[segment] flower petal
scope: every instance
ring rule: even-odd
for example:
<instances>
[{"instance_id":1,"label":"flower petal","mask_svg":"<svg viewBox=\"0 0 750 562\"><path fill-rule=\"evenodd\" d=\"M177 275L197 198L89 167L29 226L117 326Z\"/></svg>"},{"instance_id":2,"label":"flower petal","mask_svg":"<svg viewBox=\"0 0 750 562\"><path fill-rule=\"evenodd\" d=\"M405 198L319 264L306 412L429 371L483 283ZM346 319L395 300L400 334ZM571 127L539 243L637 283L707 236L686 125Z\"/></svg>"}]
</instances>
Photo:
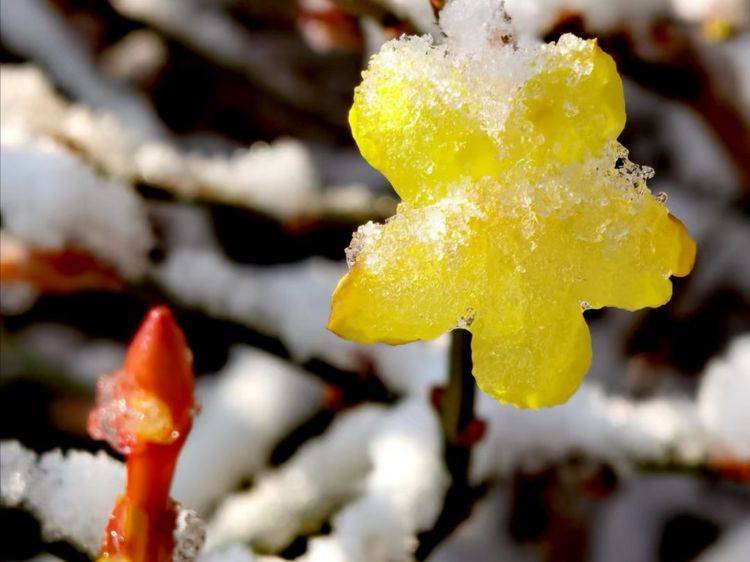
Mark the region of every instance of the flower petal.
<instances>
[{"instance_id":1,"label":"flower petal","mask_svg":"<svg viewBox=\"0 0 750 562\"><path fill-rule=\"evenodd\" d=\"M536 173L558 164L579 161L589 154L598 153L622 131L625 121L622 85L613 60L596 45L596 40L585 41L566 34L559 41L526 54L529 71L512 77L492 67L483 67L471 58L452 53L449 46L432 44L430 38L405 38L388 45L372 59L355 94L349 119L353 135L363 156L386 176L402 199L414 203L432 202L445 195L448 186L462 178L500 177L509 167L521 162L529 173ZM503 60L517 56L509 45L501 53Z\"/></svg>"},{"instance_id":2,"label":"flower petal","mask_svg":"<svg viewBox=\"0 0 750 562\"><path fill-rule=\"evenodd\" d=\"M598 47L596 40L582 40L567 33L555 44L545 45L538 57L541 70L527 81L515 97L515 102L506 122L503 142L507 147L504 157L514 161L524 161L530 171L581 161L592 155L597 155L622 132L625 124L625 110L622 83L612 58Z\"/></svg>"},{"instance_id":3,"label":"flower petal","mask_svg":"<svg viewBox=\"0 0 750 562\"><path fill-rule=\"evenodd\" d=\"M512 330L503 315L477 322L471 329L473 335L472 344L473 373L481 390L501 402L524 408L539 408L564 403L577 389L591 362L591 348L589 331L580 310L568 307L561 313L559 307L549 307L543 302L537 306L527 307L522 314L524 322Z\"/></svg>"},{"instance_id":4,"label":"flower petal","mask_svg":"<svg viewBox=\"0 0 750 562\"><path fill-rule=\"evenodd\" d=\"M351 268L334 291L328 328L343 337L365 343L403 343L419 339L432 339L453 328L477 301L477 296L484 286L478 277L484 274L478 260L484 260L483 236L475 234L482 222L482 218L468 201L447 198L432 206L413 208L401 206L399 213L384 225L369 225L361 230L354 243L361 245Z\"/></svg>"},{"instance_id":5,"label":"flower petal","mask_svg":"<svg viewBox=\"0 0 750 562\"><path fill-rule=\"evenodd\" d=\"M641 176L626 177L612 167L612 173L604 173L596 166L584 166L566 178L575 184L579 200L568 202L565 206L541 220L534 239L543 257L531 264L547 281L552 289L557 282L566 285L577 302L586 307L597 308L612 306L630 310L664 305L670 298L673 290L669 275L685 275L691 270L695 255L695 244L682 224L671 216L662 202L651 194Z\"/></svg>"}]
</instances>

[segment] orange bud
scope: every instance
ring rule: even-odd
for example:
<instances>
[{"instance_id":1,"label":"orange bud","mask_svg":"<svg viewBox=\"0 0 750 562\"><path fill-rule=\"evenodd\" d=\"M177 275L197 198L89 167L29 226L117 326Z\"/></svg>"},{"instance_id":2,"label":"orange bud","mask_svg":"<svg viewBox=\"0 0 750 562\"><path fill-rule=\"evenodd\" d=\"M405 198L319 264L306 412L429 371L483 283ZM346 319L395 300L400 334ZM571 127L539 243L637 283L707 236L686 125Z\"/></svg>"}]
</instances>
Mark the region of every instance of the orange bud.
<instances>
[{"instance_id":1,"label":"orange bud","mask_svg":"<svg viewBox=\"0 0 750 562\"><path fill-rule=\"evenodd\" d=\"M126 456L127 480L125 493L119 498L108 523L100 557L131 562L168 562L174 546L173 532L176 515L176 506L169 498L169 488L179 452L191 427L194 411L192 357L182 333L169 310L162 306L151 310L131 343L122 369L99 380L97 391L97 404L89 419L89 431L93 437L106 440Z\"/></svg>"},{"instance_id":2,"label":"orange bud","mask_svg":"<svg viewBox=\"0 0 750 562\"><path fill-rule=\"evenodd\" d=\"M155 397L169 409L174 425L172 429L181 435L189 431L194 407L193 391L194 387L194 379L192 371L192 355L187 345L183 334L168 308L161 306L152 309L131 343L125 360L124 371L132 377L136 387Z\"/></svg>"}]
</instances>

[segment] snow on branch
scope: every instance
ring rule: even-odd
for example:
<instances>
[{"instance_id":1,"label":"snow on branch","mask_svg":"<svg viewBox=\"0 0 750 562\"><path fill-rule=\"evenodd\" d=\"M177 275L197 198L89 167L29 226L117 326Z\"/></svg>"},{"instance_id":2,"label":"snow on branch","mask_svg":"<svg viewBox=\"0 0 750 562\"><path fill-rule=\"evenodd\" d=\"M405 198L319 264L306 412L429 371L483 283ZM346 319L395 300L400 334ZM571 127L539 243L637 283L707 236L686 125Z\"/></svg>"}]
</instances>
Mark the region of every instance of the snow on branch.
<instances>
[{"instance_id":1,"label":"snow on branch","mask_svg":"<svg viewBox=\"0 0 750 562\"><path fill-rule=\"evenodd\" d=\"M597 384L584 382L575 396L565 405L538 411L526 411L503 406L499 407L484 395L479 395L478 412L488 423L488 430L484 439L478 443L472 473L476 481L505 476L518 467L536 467L563 457L570 452L583 452L592 456L626 464L632 462L674 462L690 465L708 462L717 457L728 457L743 462L750 460L750 423L747 406L744 402L750 393L750 336L742 336L735 340L725 358L717 359L708 366L696 399L685 397L659 397L635 401L622 396L608 395Z\"/></svg>"},{"instance_id":2,"label":"snow on branch","mask_svg":"<svg viewBox=\"0 0 750 562\"><path fill-rule=\"evenodd\" d=\"M697 400L698 413L714 446L714 452L720 455L728 454L743 462L750 462L750 409L747 401L750 396L750 334L746 334L734 340L726 356L713 359L709 364L702 378Z\"/></svg>"},{"instance_id":3,"label":"snow on branch","mask_svg":"<svg viewBox=\"0 0 750 562\"><path fill-rule=\"evenodd\" d=\"M0 23L0 34L4 43L14 52L37 62L54 75L56 82L76 97L93 106L110 112L144 138L158 138L166 135L165 128L150 105L134 91L103 79L96 69L92 56L50 4L43 0L26 0L22 2L3 2Z\"/></svg>"},{"instance_id":4,"label":"snow on branch","mask_svg":"<svg viewBox=\"0 0 750 562\"><path fill-rule=\"evenodd\" d=\"M202 405L202 410L195 420L191 434L182 451L173 483L172 496L187 506L202 513L209 509L215 501L233 488L242 478L256 473L265 466L273 448L283 436L307 419L320 407L322 400L322 387L314 379L295 367L260 351L238 347L233 350L228 364L222 372L207 380L197 390L198 400Z\"/></svg>"},{"instance_id":5,"label":"snow on branch","mask_svg":"<svg viewBox=\"0 0 750 562\"><path fill-rule=\"evenodd\" d=\"M2 505L8 507L25 507L39 519L45 539L49 541L66 540L93 556L99 551L102 532L108 520L111 506L125 484L125 469L123 464L102 452L95 454L73 450L64 453L57 449L39 456L16 441L1 441L0 446L0 486ZM192 557L182 557L182 561L193 560L202 546L203 529L195 515L185 510L180 510L175 536L176 542L175 553L192 553Z\"/></svg>"},{"instance_id":6,"label":"snow on branch","mask_svg":"<svg viewBox=\"0 0 750 562\"><path fill-rule=\"evenodd\" d=\"M298 532L313 528L359 489L361 493L344 506L332 519L332 535L312 539L307 553L298 560L308 562L384 562L408 559L416 548L416 533L432 524L440 509L449 481L442 462L442 450L439 424L435 413L425 397L408 399L387 411L378 406L365 406L342 415L324 436L309 443L281 468L267 474L249 491L232 497L222 504L210 525L209 544L226 546L234 541L249 542L263 550L278 551L287 545Z\"/></svg>"},{"instance_id":7,"label":"snow on branch","mask_svg":"<svg viewBox=\"0 0 750 562\"><path fill-rule=\"evenodd\" d=\"M128 184L100 177L93 169L53 143L8 138L4 132L0 158L0 204L5 228L14 236L35 247L46 249L64 249L70 247L85 249L103 262L112 265L124 276L134 280L142 277L148 266L148 253L154 242L144 203Z\"/></svg>"},{"instance_id":8,"label":"snow on branch","mask_svg":"<svg viewBox=\"0 0 750 562\"><path fill-rule=\"evenodd\" d=\"M138 175L147 183L165 188L179 196L190 199L201 198L253 208L277 217L288 218L306 214L317 205L321 186L317 172L309 152L302 143L292 139L279 139L272 144L258 143L247 149L241 149L228 156L206 156L181 152L175 148L163 143L146 145L139 150L135 156Z\"/></svg>"},{"instance_id":9,"label":"snow on branch","mask_svg":"<svg viewBox=\"0 0 750 562\"><path fill-rule=\"evenodd\" d=\"M86 105L70 103L60 97L42 72L34 65L2 65L1 93L3 136L9 139L33 137L50 140L78 154L108 175L130 183L144 183L169 192L180 198L209 200L251 208L282 220L327 213L341 214L362 212L372 207L372 198L367 190L353 185L324 193L319 171L311 151L301 142L288 138L281 138L272 143L257 143L227 154L208 155L183 150L172 142L144 137L111 112L93 110Z\"/></svg>"},{"instance_id":10,"label":"snow on branch","mask_svg":"<svg viewBox=\"0 0 750 562\"><path fill-rule=\"evenodd\" d=\"M339 415L324 435L307 443L291 460L277 470L263 474L249 491L233 495L223 500L209 526L209 544L227 544L234 541L251 543L263 551L281 551L302 531L315 529L346 501L355 496L368 472L370 464L368 449L385 416L385 409L381 406L367 405Z\"/></svg>"},{"instance_id":11,"label":"snow on branch","mask_svg":"<svg viewBox=\"0 0 750 562\"><path fill-rule=\"evenodd\" d=\"M449 479L442 461L442 443L439 422L427 399L415 397L404 401L389 412L368 448L372 468L359 497L345 506L332 520L333 531L330 536L314 538L310 543L308 552L299 559L305 562L384 562L410 559L417 547L417 532L431 526L440 510Z\"/></svg>"}]
</instances>

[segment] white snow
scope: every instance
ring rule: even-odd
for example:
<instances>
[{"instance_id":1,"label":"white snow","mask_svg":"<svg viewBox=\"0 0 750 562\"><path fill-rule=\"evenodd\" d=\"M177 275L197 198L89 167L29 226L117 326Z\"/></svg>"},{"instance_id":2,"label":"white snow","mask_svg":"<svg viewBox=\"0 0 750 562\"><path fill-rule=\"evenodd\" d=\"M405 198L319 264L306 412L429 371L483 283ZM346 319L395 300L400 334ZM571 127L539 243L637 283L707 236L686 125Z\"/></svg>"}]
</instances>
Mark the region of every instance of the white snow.
<instances>
[{"instance_id":1,"label":"white snow","mask_svg":"<svg viewBox=\"0 0 750 562\"><path fill-rule=\"evenodd\" d=\"M88 251L103 262L113 266L129 279L137 279L144 274L148 265L148 253L153 244L153 238L143 202L129 185L101 177L91 168L67 152L48 142L23 142L18 144L7 142L4 136L0 157L0 207L3 217L3 228L16 237L33 246L48 249L63 249L69 247L78 247Z\"/></svg>"},{"instance_id":2,"label":"white snow","mask_svg":"<svg viewBox=\"0 0 750 562\"><path fill-rule=\"evenodd\" d=\"M174 533L174 548L172 558L173 562L192 562L196 560L204 546L206 534L202 521L193 511L181 509L178 513Z\"/></svg>"},{"instance_id":3,"label":"white snow","mask_svg":"<svg viewBox=\"0 0 750 562\"><path fill-rule=\"evenodd\" d=\"M697 562L735 562L750 559L750 519L746 519L721 535L716 544L712 545L697 558Z\"/></svg>"},{"instance_id":4,"label":"white snow","mask_svg":"<svg viewBox=\"0 0 750 562\"><path fill-rule=\"evenodd\" d=\"M609 396L594 384L584 382L570 401L563 405L538 411L521 410L499 405L483 394L479 395L477 409L481 418L489 422L487 433L475 449L472 472L477 481L509 474L515 467L538 468L573 451L581 452L615 461L634 460L665 460L674 452L685 462L697 462L705 451L705 437L695 412L694 403L688 399L657 399L634 402L624 397Z\"/></svg>"},{"instance_id":5,"label":"white snow","mask_svg":"<svg viewBox=\"0 0 750 562\"><path fill-rule=\"evenodd\" d=\"M656 21L660 18L669 17L695 24L710 18L719 18L738 26L746 25L750 18L750 4L743 0L630 0L626 2L621 0L505 0L505 6L517 31L522 34L541 35L552 27L563 14L572 13L582 16L588 28L596 32L606 32L629 26L636 27ZM450 0L442 12L451 11L458 12L458 8L451 8L451 4L461 5L464 9L470 3L472 10L462 9L461 17L466 21L467 32L481 30L487 19L486 7L501 4L500 0ZM398 3L418 6L420 0L402 0ZM418 26L423 33L431 30L423 24ZM386 6L396 1L382 0ZM480 6L478 10L473 9L476 4ZM441 20L441 27L446 28Z\"/></svg>"},{"instance_id":6,"label":"white snow","mask_svg":"<svg viewBox=\"0 0 750 562\"><path fill-rule=\"evenodd\" d=\"M0 445L1 450L0 459L0 495L3 505L13 507L17 505L25 498L33 469L36 462L36 454L32 451L26 449L16 441L3 441Z\"/></svg>"},{"instance_id":7,"label":"white snow","mask_svg":"<svg viewBox=\"0 0 750 562\"><path fill-rule=\"evenodd\" d=\"M688 21L695 22L700 22L705 20L714 18L726 21L738 26L747 25L750 21L750 4L745 0L671 0L672 9L675 15Z\"/></svg>"},{"instance_id":8,"label":"white snow","mask_svg":"<svg viewBox=\"0 0 750 562\"><path fill-rule=\"evenodd\" d=\"M86 103L114 114L142 137L157 138L165 136L165 129L150 105L134 91L121 85L104 80L97 71L91 54L49 3L43 0L25 0L21 2L1 2L0 34L4 43L14 52L35 61L53 74L57 83Z\"/></svg>"},{"instance_id":9,"label":"white snow","mask_svg":"<svg viewBox=\"0 0 750 562\"><path fill-rule=\"evenodd\" d=\"M188 200L199 198L251 208L283 220L301 216L368 212L375 203L369 191L360 184L350 184L324 190L318 165L309 147L296 139L280 138L271 143L260 143L210 154L184 149L174 142L144 136L113 113L103 110L95 110L84 104L68 102L58 95L43 72L31 64L2 65L0 92L1 118L4 144L27 144L30 139L43 139L45 144L55 144L62 150L70 151L111 177L129 183L144 182ZM328 155L325 159L331 166L342 159Z\"/></svg>"},{"instance_id":10,"label":"white snow","mask_svg":"<svg viewBox=\"0 0 750 562\"><path fill-rule=\"evenodd\" d=\"M95 455L86 452L53 450L38 457L15 441L1 441L0 448L3 477L3 504L14 505L21 503L38 517L46 540L68 540L93 555L98 551L105 526L117 495L122 491L125 481L125 473L123 464L101 452ZM5 485L6 479L14 483L12 497L6 498Z\"/></svg>"},{"instance_id":11,"label":"white snow","mask_svg":"<svg viewBox=\"0 0 750 562\"><path fill-rule=\"evenodd\" d=\"M111 78L122 81L133 82L144 81L154 77L167 61L168 51L165 41L155 32L143 28L129 33L102 53L99 63L103 74Z\"/></svg>"},{"instance_id":12,"label":"white snow","mask_svg":"<svg viewBox=\"0 0 750 562\"><path fill-rule=\"evenodd\" d=\"M40 522L44 538L49 541L66 540L93 556L99 551L104 530L112 509L125 484L125 468L123 464L102 452L95 454L74 450L64 453L56 449L38 456L15 441L0 441L0 468L2 472L2 505L14 507L22 505L36 516ZM204 534L200 520L191 512L182 509L178 510L178 525L175 531L175 562L190 562L201 548Z\"/></svg>"},{"instance_id":13,"label":"white snow","mask_svg":"<svg viewBox=\"0 0 750 562\"><path fill-rule=\"evenodd\" d=\"M739 461L750 462L750 333L735 339L726 355L712 360L702 378L697 401L699 416L711 435L717 453L724 452L730 453Z\"/></svg>"},{"instance_id":14,"label":"white snow","mask_svg":"<svg viewBox=\"0 0 750 562\"><path fill-rule=\"evenodd\" d=\"M368 448L384 417L385 407L368 405L340 414L322 436L308 442L285 464L277 470L262 474L249 491L233 495L223 500L209 526L209 544L227 544L235 541L249 543L263 551L279 551L288 545L301 530L311 529L325 521L333 511L355 495L368 471L370 462Z\"/></svg>"},{"instance_id":15,"label":"white snow","mask_svg":"<svg viewBox=\"0 0 750 562\"><path fill-rule=\"evenodd\" d=\"M308 443L287 464L263 477L250 491L231 498L220 507L209 529L209 543L220 544L242 540L264 549L276 550L286 545L304 525L318 525L329 511L357 491L361 491L332 518L332 535L311 539L308 552L298 560L309 562L340 560L350 562L384 562L409 559L416 546L416 532L430 526L440 510L448 480L442 460L442 447L438 420L425 397L408 399L388 410L374 406L363 407L341 416L324 436Z\"/></svg>"},{"instance_id":16,"label":"white snow","mask_svg":"<svg viewBox=\"0 0 750 562\"><path fill-rule=\"evenodd\" d=\"M442 458L442 450L439 423L427 400L423 397L405 400L390 411L369 447L369 453L372 467L360 496L345 506L332 520L333 531L329 536L314 538L310 543L308 552L298 560L306 562L388 562L396 560L410 560L417 545L416 532L431 526L439 512L449 482Z\"/></svg>"},{"instance_id":17,"label":"white snow","mask_svg":"<svg viewBox=\"0 0 750 562\"><path fill-rule=\"evenodd\" d=\"M598 384L585 381L569 402L563 405L539 411L527 411L499 405L483 394L479 394L477 408L479 417L488 421L488 432L476 447L471 474L478 481L506 475L518 467L538 468L575 450L625 465L640 461L662 462L671 460L689 465L705 462L715 453L730 453L740 460L747 460L750 440L747 406L750 401L750 338L743 336L735 340L725 358L717 359L708 366L702 380L697 399L686 396L664 396L640 400L605 393Z\"/></svg>"},{"instance_id":18,"label":"white snow","mask_svg":"<svg viewBox=\"0 0 750 562\"><path fill-rule=\"evenodd\" d=\"M254 349L234 348L228 365L211 380L206 380L201 387L199 398L202 407L180 457L172 488L172 496L187 507L203 513L237 484L241 478L252 475L264 467L273 448L280 439L315 412L321 406L322 388L312 377L279 359Z\"/></svg>"},{"instance_id":19,"label":"white snow","mask_svg":"<svg viewBox=\"0 0 750 562\"><path fill-rule=\"evenodd\" d=\"M258 209L282 218L288 218L316 211L320 181L308 150L298 141L291 139L280 139L271 144L259 143L245 150L239 150L227 157L221 156L212 157L180 152L164 143L146 145L139 150L135 156L139 175L148 183L166 187L179 196L190 198L202 197Z\"/></svg>"},{"instance_id":20,"label":"white snow","mask_svg":"<svg viewBox=\"0 0 750 562\"><path fill-rule=\"evenodd\" d=\"M205 551L198 557L198 562L257 562L262 559L255 556L245 547L239 544L234 544L229 546Z\"/></svg>"},{"instance_id":21,"label":"white snow","mask_svg":"<svg viewBox=\"0 0 750 562\"><path fill-rule=\"evenodd\" d=\"M81 103L72 104L58 95L48 78L40 69L32 64L4 64L0 73L0 92L1 120L6 143L9 135L46 139L71 146L94 165L113 177L131 181L135 176L133 160L138 143L144 140L137 130L123 127L121 120L112 113L102 110L95 110Z\"/></svg>"}]
</instances>

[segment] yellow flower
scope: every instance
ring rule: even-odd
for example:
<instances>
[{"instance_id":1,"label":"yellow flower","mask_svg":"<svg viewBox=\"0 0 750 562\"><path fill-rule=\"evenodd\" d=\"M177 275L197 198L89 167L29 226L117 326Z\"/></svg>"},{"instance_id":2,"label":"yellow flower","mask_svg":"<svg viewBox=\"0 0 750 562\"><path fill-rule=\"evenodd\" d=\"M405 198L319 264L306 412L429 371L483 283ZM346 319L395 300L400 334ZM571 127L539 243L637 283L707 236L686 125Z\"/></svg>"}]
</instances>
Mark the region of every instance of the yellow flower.
<instances>
[{"instance_id":1,"label":"yellow flower","mask_svg":"<svg viewBox=\"0 0 750 562\"><path fill-rule=\"evenodd\" d=\"M615 141L625 123L622 85L613 60L593 42L566 35L556 43L526 46L496 45L480 53L462 52L448 41L437 46L428 38L407 37L389 43L373 58L356 92L349 123L363 156L388 178L402 199L396 215L382 225L369 223L358 230L347 253L351 267L334 292L328 328L341 336L365 343L384 342L394 344L433 338L458 326L472 331L473 372L481 389L500 401L522 407L543 407L565 402L577 388L591 361L591 344L582 310L612 305L630 310L663 305L671 297L670 275L685 276L692 267L696 247L683 226L644 185L651 172L627 161L627 151Z\"/></svg>"}]
</instances>

